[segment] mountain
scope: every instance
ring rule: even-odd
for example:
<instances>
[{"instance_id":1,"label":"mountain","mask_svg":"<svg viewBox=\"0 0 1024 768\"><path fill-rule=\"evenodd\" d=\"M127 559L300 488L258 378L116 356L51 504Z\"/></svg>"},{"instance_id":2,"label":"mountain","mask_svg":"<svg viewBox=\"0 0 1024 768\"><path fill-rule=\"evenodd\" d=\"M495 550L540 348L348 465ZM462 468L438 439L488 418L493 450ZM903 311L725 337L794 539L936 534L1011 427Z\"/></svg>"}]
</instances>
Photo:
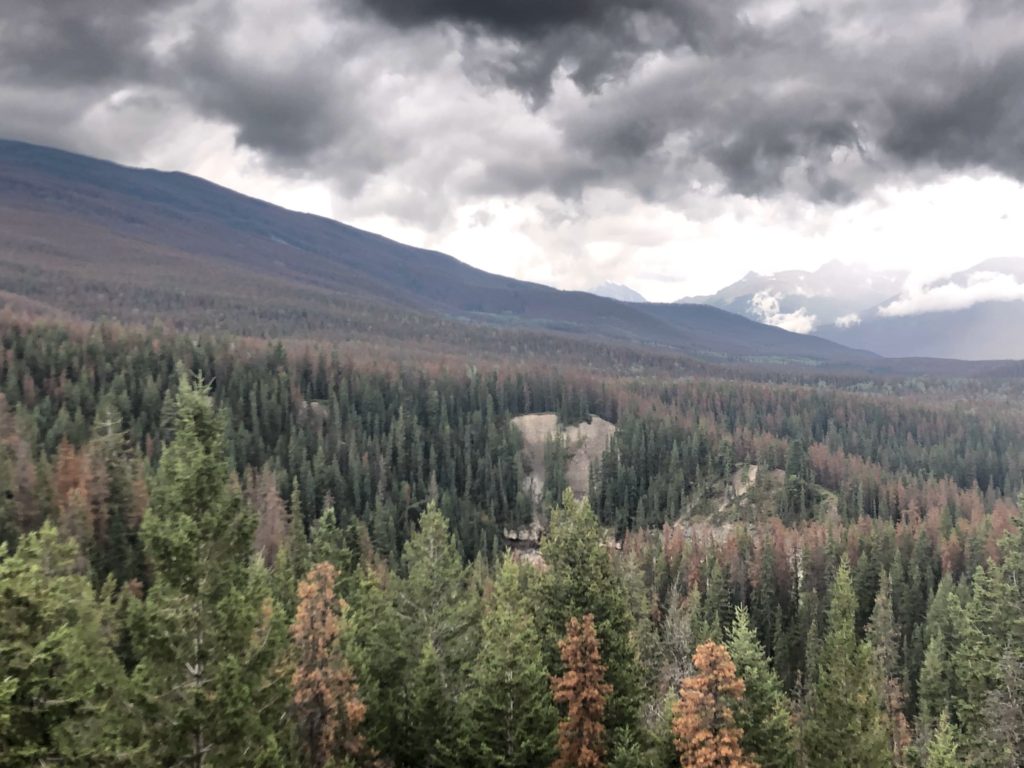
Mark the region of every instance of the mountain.
<instances>
[{"instance_id":1,"label":"mountain","mask_svg":"<svg viewBox=\"0 0 1024 768\"><path fill-rule=\"evenodd\" d=\"M637 303L646 303L647 299L639 293L625 285L612 282L605 282L587 290L587 292L594 295L619 301Z\"/></svg>"},{"instance_id":2,"label":"mountain","mask_svg":"<svg viewBox=\"0 0 1024 768\"><path fill-rule=\"evenodd\" d=\"M321 217L290 211L181 173L134 169L71 153L18 142L1 141L0 152L0 301L12 306L85 318L145 322L159 321L181 329L222 331L253 336L375 341L380 339L459 350L472 346L501 349L525 343L563 344L570 338L720 360L798 360L814 364L862 364L876 357L821 339L798 336L706 306L629 304L580 292L570 292L490 274L441 253L415 248Z\"/></svg>"},{"instance_id":3,"label":"mountain","mask_svg":"<svg viewBox=\"0 0 1024 768\"><path fill-rule=\"evenodd\" d=\"M924 285L910 286L872 307L858 314L858 322L827 326L817 329L816 335L888 356L925 356L972 360L995 359L1024 359L1024 299L1024 258L1005 258L985 261L969 269Z\"/></svg>"},{"instance_id":4,"label":"mountain","mask_svg":"<svg viewBox=\"0 0 1024 768\"><path fill-rule=\"evenodd\" d=\"M854 315L897 294L905 281L907 273L895 271L875 272L863 267L848 265L835 259L814 271L791 270L765 275L751 272L735 283L710 296L691 297L680 301L705 304L737 313L754 320L801 333L808 333L823 325L843 324L852 321Z\"/></svg>"}]
</instances>

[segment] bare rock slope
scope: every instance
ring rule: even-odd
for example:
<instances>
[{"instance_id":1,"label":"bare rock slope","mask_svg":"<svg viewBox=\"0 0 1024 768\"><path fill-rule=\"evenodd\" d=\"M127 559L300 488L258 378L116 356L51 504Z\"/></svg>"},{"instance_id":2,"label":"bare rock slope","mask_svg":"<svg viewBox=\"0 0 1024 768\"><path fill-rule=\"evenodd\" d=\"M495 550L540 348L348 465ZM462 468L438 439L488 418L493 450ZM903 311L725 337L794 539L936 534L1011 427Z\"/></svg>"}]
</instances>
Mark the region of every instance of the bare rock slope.
<instances>
[{"instance_id":1,"label":"bare rock slope","mask_svg":"<svg viewBox=\"0 0 1024 768\"><path fill-rule=\"evenodd\" d=\"M557 437L564 438L568 456L566 471L567 482L577 497L585 496L589 489L589 473L592 462L598 460L607 448L616 429L615 425L597 416L591 416L590 421L572 425L561 425L556 414L552 413L526 414L515 418L511 421L523 437L524 463L528 471L524 481L525 490L537 500L543 496L545 484L545 449L550 440Z\"/></svg>"}]
</instances>

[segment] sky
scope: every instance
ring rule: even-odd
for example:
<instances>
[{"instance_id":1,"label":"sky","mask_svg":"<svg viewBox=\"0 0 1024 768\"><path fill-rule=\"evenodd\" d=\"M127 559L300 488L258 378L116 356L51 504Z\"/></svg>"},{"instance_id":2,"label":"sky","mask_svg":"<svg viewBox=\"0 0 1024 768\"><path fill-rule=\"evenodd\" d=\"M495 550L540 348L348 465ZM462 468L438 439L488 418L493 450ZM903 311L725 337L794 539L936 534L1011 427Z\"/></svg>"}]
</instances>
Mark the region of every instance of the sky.
<instances>
[{"instance_id":1,"label":"sky","mask_svg":"<svg viewBox=\"0 0 1024 768\"><path fill-rule=\"evenodd\" d=\"M489 271L578 290L606 281L625 283L656 301L712 292L746 273L815 267L832 259L913 271L918 282L994 257L1024 256L1024 18L1016 0L304 0L0 0L0 136L61 147L134 165L186 171L294 209L323 214L415 245L436 248Z\"/></svg>"}]
</instances>

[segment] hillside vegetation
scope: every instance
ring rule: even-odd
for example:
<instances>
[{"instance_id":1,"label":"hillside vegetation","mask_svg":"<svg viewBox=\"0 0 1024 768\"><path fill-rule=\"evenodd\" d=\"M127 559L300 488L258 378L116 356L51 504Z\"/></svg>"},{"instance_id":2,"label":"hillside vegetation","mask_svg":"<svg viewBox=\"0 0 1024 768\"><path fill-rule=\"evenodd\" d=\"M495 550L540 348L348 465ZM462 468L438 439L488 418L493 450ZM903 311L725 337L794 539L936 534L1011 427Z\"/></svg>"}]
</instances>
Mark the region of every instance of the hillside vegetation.
<instances>
[{"instance_id":1,"label":"hillside vegetation","mask_svg":"<svg viewBox=\"0 0 1024 768\"><path fill-rule=\"evenodd\" d=\"M0 765L325 765L466 766L576 764L585 749L601 765L676 766L690 754L703 718L732 713L705 737L745 766L852 766L1015 765L1024 712L1016 676L1021 668L1024 548L1017 504L1024 464L1024 414L1008 382L832 386L710 378L674 380L569 374L544 365L413 367L230 339L16 321L8 317L0 331L0 526L9 551L0 558ZM552 476L568 480L573 440L559 425L597 424L608 446L590 457L585 499L552 496ZM536 554L505 537L539 517L545 521ZM541 431L546 482L540 499L527 491ZM543 412L542 429L520 431Z\"/></svg>"}]
</instances>

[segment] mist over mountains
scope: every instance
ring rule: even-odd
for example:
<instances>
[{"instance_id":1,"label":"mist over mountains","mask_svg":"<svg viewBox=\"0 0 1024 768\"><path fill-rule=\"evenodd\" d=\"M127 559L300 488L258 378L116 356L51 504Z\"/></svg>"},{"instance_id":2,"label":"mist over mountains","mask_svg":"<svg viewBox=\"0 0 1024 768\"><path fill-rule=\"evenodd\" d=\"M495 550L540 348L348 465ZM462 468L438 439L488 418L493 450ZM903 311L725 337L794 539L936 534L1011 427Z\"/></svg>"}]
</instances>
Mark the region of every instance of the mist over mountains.
<instances>
[{"instance_id":1,"label":"mist over mountains","mask_svg":"<svg viewBox=\"0 0 1024 768\"><path fill-rule=\"evenodd\" d=\"M849 346L889 357L939 357L976 360L1024 357L1024 338L1016 331L1024 321L1024 257L985 260L966 270L934 280L920 281L905 271L880 271L832 260L815 271L793 270L764 275L753 272L712 295L683 298L680 302L706 304L797 333L817 335Z\"/></svg>"},{"instance_id":2,"label":"mist over mountains","mask_svg":"<svg viewBox=\"0 0 1024 768\"><path fill-rule=\"evenodd\" d=\"M946 277L924 283L908 282L899 294L858 314L855 321L842 324L836 323L816 329L816 335L884 355L942 357L970 360L1001 358L1024 359L1024 338L1019 330L1024 326L1024 259L985 260L971 268Z\"/></svg>"},{"instance_id":3,"label":"mist over mountains","mask_svg":"<svg viewBox=\"0 0 1024 768\"><path fill-rule=\"evenodd\" d=\"M832 260L814 271L791 270L765 275L752 271L741 279L712 295L683 298L679 302L707 304L741 314L758 321L801 333L810 333L822 325L845 324L852 316L897 294L908 274L904 271L872 271L865 267Z\"/></svg>"}]
</instances>

